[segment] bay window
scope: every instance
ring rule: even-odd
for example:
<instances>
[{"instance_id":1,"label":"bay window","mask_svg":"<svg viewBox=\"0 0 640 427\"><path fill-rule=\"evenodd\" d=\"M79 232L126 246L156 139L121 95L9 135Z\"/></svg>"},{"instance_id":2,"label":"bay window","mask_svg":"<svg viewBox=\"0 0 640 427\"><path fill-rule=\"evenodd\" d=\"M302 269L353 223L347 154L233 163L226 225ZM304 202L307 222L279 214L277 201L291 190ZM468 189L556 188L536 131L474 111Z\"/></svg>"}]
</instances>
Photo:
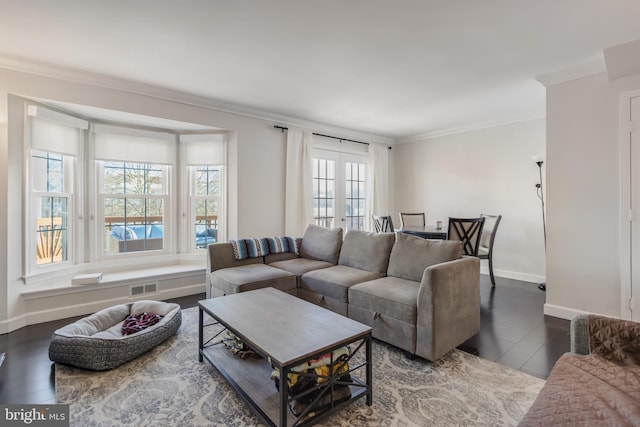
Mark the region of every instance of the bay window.
<instances>
[{"instance_id":1,"label":"bay window","mask_svg":"<svg viewBox=\"0 0 640 427\"><path fill-rule=\"evenodd\" d=\"M207 245L226 238L226 133L183 135L176 131L118 124L94 123L39 105L26 103L25 151L27 183L25 234L25 275L26 283L44 281L43 271L62 270L56 277L64 276L66 267L73 273L91 268L91 264L108 260L115 267L121 263L131 269L129 257L200 253Z\"/></svg>"}]
</instances>

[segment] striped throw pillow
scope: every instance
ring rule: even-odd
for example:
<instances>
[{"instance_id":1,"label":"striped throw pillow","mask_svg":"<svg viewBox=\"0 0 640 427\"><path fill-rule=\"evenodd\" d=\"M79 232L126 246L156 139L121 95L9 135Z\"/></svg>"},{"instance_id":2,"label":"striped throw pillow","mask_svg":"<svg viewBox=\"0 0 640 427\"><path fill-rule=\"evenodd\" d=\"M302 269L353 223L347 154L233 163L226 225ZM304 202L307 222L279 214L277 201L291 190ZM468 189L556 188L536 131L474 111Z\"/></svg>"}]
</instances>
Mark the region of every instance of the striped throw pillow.
<instances>
[{"instance_id":1,"label":"striped throw pillow","mask_svg":"<svg viewBox=\"0 0 640 427\"><path fill-rule=\"evenodd\" d=\"M291 237L269 237L267 239L269 247L269 252L273 254L288 252L299 254L296 239Z\"/></svg>"},{"instance_id":2,"label":"striped throw pillow","mask_svg":"<svg viewBox=\"0 0 640 427\"><path fill-rule=\"evenodd\" d=\"M263 239L242 239L229 241L233 247L234 257L237 260L260 257L269 254L269 246L266 239L262 238Z\"/></svg>"}]
</instances>

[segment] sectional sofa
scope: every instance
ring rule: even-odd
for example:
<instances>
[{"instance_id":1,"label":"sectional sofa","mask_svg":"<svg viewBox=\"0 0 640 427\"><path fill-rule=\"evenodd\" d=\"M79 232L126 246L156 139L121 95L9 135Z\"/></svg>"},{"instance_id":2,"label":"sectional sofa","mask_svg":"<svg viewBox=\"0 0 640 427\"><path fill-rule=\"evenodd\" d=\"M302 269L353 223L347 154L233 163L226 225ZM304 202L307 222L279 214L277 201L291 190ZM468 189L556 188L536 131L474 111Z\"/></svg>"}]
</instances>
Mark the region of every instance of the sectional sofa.
<instances>
[{"instance_id":1,"label":"sectional sofa","mask_svg":"<svg viewBox=\"0 0 640 427\"><path fill-rule=\"evenodd\" d=\"M480 327L479 259L472 257L462 257L462 243L453 241L432 241L400 233L373 233L351 230L344 235L342 229L327 229L310 225L301 239L292 240L288 250L282 250L283 245L266 244L261 238L248 242L254 249L254 257L238 256L238 242L216 243L208 246L207 269L207 297L216 297L270 286L292 294L372 327L374 337L428 360L436 360L477 333Z\"/></svg>"}]
</instances>

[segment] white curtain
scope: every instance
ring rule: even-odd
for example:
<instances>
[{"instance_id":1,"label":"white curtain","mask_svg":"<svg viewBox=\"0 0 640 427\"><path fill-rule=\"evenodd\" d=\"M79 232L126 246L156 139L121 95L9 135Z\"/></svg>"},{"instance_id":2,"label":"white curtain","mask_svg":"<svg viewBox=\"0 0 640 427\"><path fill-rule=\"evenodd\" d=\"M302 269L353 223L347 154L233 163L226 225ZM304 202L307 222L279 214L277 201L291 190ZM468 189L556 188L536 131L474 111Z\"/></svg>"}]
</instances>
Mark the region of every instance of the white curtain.
<instances>
[{"instance_id":1,"label":"white curtain","mask_svg":"<svg viewBox=\"0 0 640 427\"><path fill-rule=\"evenodd\" d=\"M313 222L313 186L312 182L313 166L313 139L311 131L289 128L287 135L286 184L285 195L285 234L294 237L302 237L308 225Z\"/></svg>"},{"instance_id":2,"label":"white curtain","mask_svg":"<svg viewBox=\"0 0 640 427\"><path fill-rule=\"evenodd\" d=\"M366 211L367 215L367 222L371 231L373 227L371 218L373 214L380 215L393 215L389 212L388 191L389 170L388 161L388 147L370 144L368 148L368 173L367 198L368 202Z\"/></svg>"}]
</instances>

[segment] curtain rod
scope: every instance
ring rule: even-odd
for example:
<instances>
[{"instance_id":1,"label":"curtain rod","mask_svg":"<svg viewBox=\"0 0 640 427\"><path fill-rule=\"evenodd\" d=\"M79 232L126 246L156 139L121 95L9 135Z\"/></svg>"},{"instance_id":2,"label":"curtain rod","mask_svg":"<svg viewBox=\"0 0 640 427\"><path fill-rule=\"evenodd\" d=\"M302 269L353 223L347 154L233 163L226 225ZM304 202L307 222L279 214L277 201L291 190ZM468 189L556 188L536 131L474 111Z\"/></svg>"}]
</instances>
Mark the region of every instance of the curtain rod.
<instances>
[{"instance_id":1,"label":"curtain rod","mask_svg":"<svg viewBox=\"0 0 640 427\"><path fill-rule=\"evenodd\" d=\"M312 132L313 135L325 137L339 140L340 142L345 141L361 144L368 145L370 145L370 143L344 138L337 137L329 135ZM280 126L278 125L274 125L274 128L280 129L283 132L289 128L287 127ZM389 146L388 149L390 150L393 148Z\"/></svg>"}]
</instances>

